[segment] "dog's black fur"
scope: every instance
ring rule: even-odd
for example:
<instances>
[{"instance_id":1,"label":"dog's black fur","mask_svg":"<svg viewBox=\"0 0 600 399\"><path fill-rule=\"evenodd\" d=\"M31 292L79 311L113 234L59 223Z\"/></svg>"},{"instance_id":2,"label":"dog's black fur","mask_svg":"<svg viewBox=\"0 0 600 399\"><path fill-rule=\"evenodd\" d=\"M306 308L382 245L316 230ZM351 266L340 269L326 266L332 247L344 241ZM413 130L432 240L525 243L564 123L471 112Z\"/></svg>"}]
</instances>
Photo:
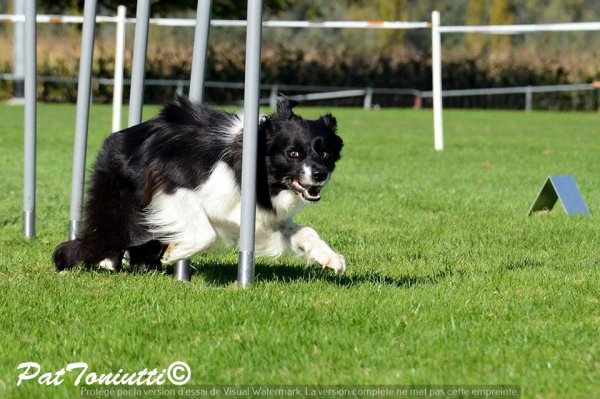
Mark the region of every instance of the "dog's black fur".
<instances>
[{"instance_id":1,"label":"dog's black fur","mask_svg":"<svg viewBox=\"0 0 600 399\"><path fill-rule=\"evenodd\" d=\"M196 189L206 181L218 161L225 161L234 172L239 187L241 176L242 134L231 135L228 130L232 123L241 121L237 115L190 102L180 96L176 101L165 107L158 117L109 136L97 158L89 184L82 231L78 238L58 245L53 256L56 270L68 269L81 262L90 266L108 258L119 270L124 252L128 249L131 263L158 264L168 242L158 241L149 232L144 220L143 212L157 192L172 193L179 188ZM283 190L291 190L302 196L292 181L301 173L302 165L311 164L314 181L326 180L334 168L343 145L342 140L336 135L337 121L330 113L315 120L305 120L293 113L292 108L295 104L283 97L279 99L277 112L261 119L258 132L257 207L275 212L271 199ZM312 200L318 199L321 184L305 188L305 196Z\"/></svg>"}]
</instances>

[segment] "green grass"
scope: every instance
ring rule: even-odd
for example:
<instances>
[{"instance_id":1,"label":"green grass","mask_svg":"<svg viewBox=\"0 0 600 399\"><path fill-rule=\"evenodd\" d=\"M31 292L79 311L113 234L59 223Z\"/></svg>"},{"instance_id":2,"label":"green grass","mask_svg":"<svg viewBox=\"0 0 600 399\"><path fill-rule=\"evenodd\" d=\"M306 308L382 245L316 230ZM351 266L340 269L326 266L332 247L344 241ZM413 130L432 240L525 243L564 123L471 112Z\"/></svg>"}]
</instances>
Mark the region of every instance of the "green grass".
<instances>
[{"instance_id":1,"label":"green grass","mask_svg":"<svg viewBox=\"0 0 600 399\"><path fill-rule=\"evenodd\" d=\"M522 387L523 397L584 398L600 395L600 226L597 218L567 217L559 207L545 216L527 217L526 212L548 174L573 174L592 212L600 211L600 114L451 111L445 112L446 150L441 154L432 150L431 115L428 111L388 110L373 112L334 108L345 143L343 157L321 202L302 213L297 221L314 226L332 246L347 257L349 271L340 278L307 266L301 259L258 260L255 285L242 291L235 286L237 251L223 249L193 258L194 274L191 284L177 283L166 273L135 272L116 274L82 270L56 275L50 260L53 248L67 236L75 107L68 105L39 105L37 239L26 242L21 235L22 107L0 106L0 167L3 176L0 200L0 397L66 397L80 394L71 374L60 387L43 387L31 380L16 388L18 363L32 361L40 363L46 371L57 371L70 362L86 361L94 372L164 368L177 359L189 363L193 374L189 384L514 384ZM110 125L110 107L93 106L88 161L90 165ZM301 109L299 114L312 117L327 110Z\"/></svg>"}]
</instances>

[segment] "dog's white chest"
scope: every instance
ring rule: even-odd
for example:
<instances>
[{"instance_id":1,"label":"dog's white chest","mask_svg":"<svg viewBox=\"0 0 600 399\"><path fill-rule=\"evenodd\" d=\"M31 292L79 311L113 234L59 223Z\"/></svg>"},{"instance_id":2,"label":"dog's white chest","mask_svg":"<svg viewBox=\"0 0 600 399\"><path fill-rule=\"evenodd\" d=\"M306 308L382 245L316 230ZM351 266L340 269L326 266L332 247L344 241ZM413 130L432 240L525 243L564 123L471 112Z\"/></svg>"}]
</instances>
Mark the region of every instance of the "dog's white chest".
<instances>
[{"instance_id":1,"label":"dog's white chest","mask_svg":"<svg viewBox=\"0 0 600 399\"><path fill-rule=\"evenodd\" d=\"M187 241L202 236L217 236L211 240L217 238L230 244L236 243L239 239L239 234L241 214L241 194L232 169L224 162L218 162L207 180L194 190L180 188L171 194L159 193L154 196L153 200L146 210L146 221L151 231L157 238L180 241ZM274 232L278 230L282 222L302 209L304 205L302 200L297 195L285 189L272 199L275 212L256 207L256 235L257 247L267 247Z\"/></svg>"}]
</instances>

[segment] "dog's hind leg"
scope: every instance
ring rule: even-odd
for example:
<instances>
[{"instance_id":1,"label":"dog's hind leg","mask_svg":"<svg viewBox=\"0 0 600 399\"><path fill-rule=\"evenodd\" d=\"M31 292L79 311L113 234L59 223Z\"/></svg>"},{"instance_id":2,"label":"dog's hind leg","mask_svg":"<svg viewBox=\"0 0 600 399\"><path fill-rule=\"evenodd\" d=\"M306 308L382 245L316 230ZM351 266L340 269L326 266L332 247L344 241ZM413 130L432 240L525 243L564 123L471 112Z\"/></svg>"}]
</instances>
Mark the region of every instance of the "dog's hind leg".
<instances>
[{"instance_id":1,"label":"dog's hind leg","mask_svg":"<svg viewBox=\"0 0 600 399\"><path fill-rule=\"evenodd\" d=\"M195 254L206 250L210 248L216 240L217 235L205 214L201 213L186 225L186 228L178 234L175 240L170 242L162 256L161 263L168 264L175 262L179 260L188 258Z\"/></svg>"},{"instance_id":2,"label":"dog's hind leg","mask_svg":"<svg viewBox=\"0 0 600 399\"><path fill-rule=\"evenodd\" d=\"M168 264L188 258L197 253L209 249L217 239L217 235L210 221L192 190L180 189L171 194L160 193L155 195L151 203L145 211L145 221L151 234L167 245L161 259L161 263Z\"/></svg>"},{"instance_id":3,"label":"dog's hind leg","mask_svg":"<svg viewBox=\"0 0 600 399\"><path fill-rule=\"evenodd\" d=\"M90 182L89 194L85 206L85 216L82 230L78 238L61 244L57 247L53 257L57 271L71 268L80 262L89 266L96 265L102 262L102 266L109 269L120 270L123 252L131 243L132 239L139 239L132 233L136 230L132 226L137 223L136 217L138 209L134 198L135 188L131 182L109 168L103 162L98 161ZM99 165L103 165L102 169Z\"/></svg>"},{"instance_id":4,"label":"dog's hind leg","mask_svg":"<svg viewBox=\"0 0 600 399\"><path fill-rule=\"evenodd\" d=\"M113 256L106 258L98 263L99 268L105 269L111 271L120 271L122 267L122 264L124 251L120 251Z\"/></svg>"},{"instance_id":5,"label":"dog's hind leg","mask_svg":"<svg viewBox=\"0 0 600 399\"><path fill-rule=\"evenodd\" d=\"M156 240L153 240L141 245L128 248L129 256L129 261L131 265L135 265L144 264L153 267L159 267L161 264L160 260L166 249L166 245Z\"/></svg>"}]
</instances>

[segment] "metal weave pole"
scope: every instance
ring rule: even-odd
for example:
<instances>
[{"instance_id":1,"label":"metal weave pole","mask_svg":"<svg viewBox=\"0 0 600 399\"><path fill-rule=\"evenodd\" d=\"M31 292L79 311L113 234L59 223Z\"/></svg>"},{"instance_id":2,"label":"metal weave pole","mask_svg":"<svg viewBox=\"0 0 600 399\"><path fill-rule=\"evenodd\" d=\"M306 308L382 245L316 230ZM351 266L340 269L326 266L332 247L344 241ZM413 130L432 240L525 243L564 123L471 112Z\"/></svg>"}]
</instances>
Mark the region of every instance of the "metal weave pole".
<instances>
[{"instance_id":1,"label":"metal weave pole","mask_svg":"<svg viewBox=\"0 0 600 399\"><path fill-rule=\"evenodd\" d=\"M262 25L262 0L248 0L247 11L247 21L245 75L244 112L242 169L241 194L241 216L238 271L238 283L241 287L245 287L252 283L254 276L255 229L256 206L256 168L259 110L261 37Z\"/></svg>"},{"instance_id":2,"label":"metal weave pole","mask_svg":"<svg viewBox=\"0 0 600 399\"><path fill-rule=\"evenodd\" d=\"M124 69L125 43L126 6L119 5L117 9L117 16L118 20L116 24L115 59L114 71L113 96L112 132L116 132L121 130L121 116L123 91Z\"/></svg>"},{"instance_id":3,"label":"metal weave pole","mask_svg":"<svg viewBox=\"0 0 600 399\"><path fill-rule=\"evenodd\" d=\"M24 100L25 94L24 90L25 68L25 47L25 24L19 22L13 21L13 73L14 77L13 84L13 95L12 102L17 103ZM21 0L19 1L13 1L15 15L25 15L25 0Z\"/></svg>"},{"instance_id":4,"label":"metal weave pole","mask_svg":"<svg viewBox=\"0 0 600 399\"><path fill-rule=\"evenodd\" d=\"M24 235L27 239L31 239L35 237L35 216L36 194L36 116L37 106L36 102L37 88L37 79L36 66L37 62L36 51L36 0L27 0L25 12L25 88L24 93L25 97L24 130L24 162L23 215L23 231Z\"/></svg>"},{"instance_id":5,"label":"metal weave pole","mask_svg":"<svg viewBox=\"0 0 600 399\"><path fill-rule=\"evenodd\" d=\"M70 239L75 239L79 232L81 227L83 199L84 199L84 186L88 128L91 93L91 82L95 27L96 12L97 0L85 0L84 9L84 15L78 85L75 137L73 164L70 213L69 236Z\"/></svg>"},{"instance_id":6,"label":"metal weave pole","mask_svg":"<svg viewBox=\"0 0 600 399\"><path fill-rule=\"evenodd\" d=\"M194 102L202 103L203 97L207 53L210 24L211 0L198 0L196 19L196 23L192 61L191 77L190 82L189 99ZM174 279L181 281L191 281L190 262L189 258L176 262L174 269Z\"/></svg>"},{"instance_id":7,"label":"metal weave pole","mask_svg":"<svg viewBox=\"0 0 600 399\"><path fill-rule=\"evenodd\" d=\"M128 121L128 127L141 123L142 117L145 70L147 48L150 5L150 0L137 0L135 32L133 55L129 110Z\"/></svg>"},{"instance_id":8,"label":"metal weave pole","mask_svg":"<svg viewBox=\"0 0 600 399\"><path fill-rule=\"evenodd\" d=\"M191 101L201 103L203 102L203 95L205 79L207 53L210 25L210 16L212 0L198 0L197 10L192 63L190 85L189 97Z\"/></svg>"}]
</instances>

